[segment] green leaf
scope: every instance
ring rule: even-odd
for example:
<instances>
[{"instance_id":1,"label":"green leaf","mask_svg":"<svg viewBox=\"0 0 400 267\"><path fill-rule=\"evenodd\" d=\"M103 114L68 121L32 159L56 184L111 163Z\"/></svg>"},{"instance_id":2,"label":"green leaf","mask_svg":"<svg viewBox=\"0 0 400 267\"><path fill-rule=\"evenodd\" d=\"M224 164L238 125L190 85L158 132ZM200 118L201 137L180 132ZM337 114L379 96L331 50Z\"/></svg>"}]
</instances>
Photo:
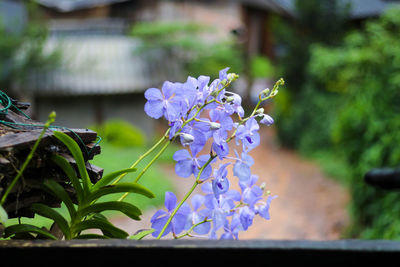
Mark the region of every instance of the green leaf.
<instances>
[{"instance_id":1,"label":"green leaf","mask_svg":"<svg viewBox=\"0 0 400 267\"><path fill-rule=\"evenodd\" d=\"M96 203L82 209L78 210L78 216L82 217L88 215L92 213L97 213L105 211L114 210L119 211L123 213L129 217L135 220L140 220L140 215L142 214L139 208L129 203L117 201L110 201L106 202Z\"/></svg>"},{"instance_id":2,"label":"green leaf","mask_svg":"<svg viewBox=\"0 0 400 267\"><path fill-rule=\"evenodd\" d=\"M70 151L77 165L81 178L83 182L84 189L87 193L88 192L90 191L91 183L88 173L86 169L86 166L82 152L79 146L74 140L74 139L69 136L63 132L55 131L54 136L64 143Z\"/></svg>"},{"instance_id":3,"label":"green leaf","mask_svg":"<svg viewBox=\"0 0 400 267\"><path fill-rule=\"evenodd\" d=\"M35 233L41 236L45 237L49 239L57 240L57 238L53 235L46 231L38 227L32 225L26 224L17 224L15 225L9 226L5 228L4 233L4 238L7 238L13 236L11 235L15 235L23 233Z\"/></svg>"},{"instance_id":4,"label":"green leaf","mask_svg":"<svg viewBox=\"0 0 400 267\"><path fill-rule=\"evenodd\" d=\"M107 233L109 236L106 237L115 238L126 238L129 234L123 230L116 227L110 223L102 220L95 219L91 219L89 220L83 221L74 225L73 231L75 232L79 232L90 229L98 229L102 230L103 233Z\"/></svg>"},{"instance_id":5,"label":"green leaf","mask_svg":"<svg viewBox=\"0 0 400 267\"><path fill-rule=\"evenodd\" d=\"M140 240L144 238L146 236L154 232L156 230L154 229L143 229L145 230L141 230L137 232L133 235L129 237L129 239Z\"/></svg>"},{"instance_id":6,"label":"green leaf","mask_svg":"<svg viewBox=\"0 0 400 267\"><path fill-rule=\"evenodd\" d=\"M68 222L67 222L61 214L47 206L43 204L38 203L34 203L33 205L32 203L32 210L38 214L44 217L52 219L58 226L63 233L66 239L70 239L71 235L71 233Z\"/></svg>"},{"instance_id":7,"label":"green leaf","mask_svg":"<svg viewBox=\"0 0 400 267\"><path fill-rule=\"evenodd\" d=\"M53 155L51 158L66 174L72 183L77 195L78 201L80 204L82 201L84 196L83 195L83 189L79 180L77 176L76 175L75 171L70 164L64 157L57 155Z\"/></svg>"},{"instance_id":8,"label":"green leaf","mask_svg":"<svg viewBox=\"0 0 400 267\"><path fill-rule=\"evenodd\" d=\"M126 192L142 194L143 195L150 198L154 198L155 197L153 193L149 190L143 186L136 183L118 183L120 184L110 185L106 186L98 189L98 190L91 192L88 197L88 202L92 202L105 195L107 195L115 193L126 193Z\"/></svg>"},{"instance_id":9,"label":"green leaf","mask_svg":"<svg viewBox=\"0 0 400 267\"><path fill-rule=\"evenodd\" d=\"M0 223L3 224L8 220L8 215L4 208L3 209L2 205L0 205Z\"/></svg>"},{"instance_id":10,"label":"green leaf","mask_svg":"<svg viewBox=\"0 0 400 267\"><path fill-rule=\"evenodd\" d=\"M117 171L113 172L103 177L93 186L93 190L100 188L100 187L108 185L109 183L119 176L124 174L127 173L133 172L137 170L136 168L126 168L128 169L124 169Z\"/></svg>"},{"instance_id":11,"label":"green leaf","mask_svg":"<svg viewBox=\"0 0 400 267\"><path fill-rule=\"evenodd\" d=\"M45 180L44 185L48 190L54 194L54 196L60 198L65 204L69 212L72 221L75 218L76 214L76 210L74 205L69 195L62 186L53 180Z\"/></svg>"}]
</instances>

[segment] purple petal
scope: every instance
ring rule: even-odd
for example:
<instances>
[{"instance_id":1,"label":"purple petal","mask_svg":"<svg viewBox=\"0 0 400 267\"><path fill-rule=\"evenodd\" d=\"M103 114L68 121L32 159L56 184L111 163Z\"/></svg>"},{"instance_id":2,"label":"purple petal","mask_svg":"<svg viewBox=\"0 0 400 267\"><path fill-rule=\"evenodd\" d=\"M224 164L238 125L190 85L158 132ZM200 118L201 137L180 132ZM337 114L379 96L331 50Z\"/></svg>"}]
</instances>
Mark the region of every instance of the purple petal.
<instances>
[{"instance_id":1,"label":"purple petal","mask_svg":"<svg viewBox=\"0 0 400 267\"><path fill-rule=\"evenodd\" d=\"M242 162L237 162L234 166L233 171L234 175L238 177L241 182L244 182L249 180L251 175L251 172L250 167Z\"/></svg>"},{"instance_id":2,"label":"purple petal","mask_svg":"<svg viewBox=\"0 0 400 267\"><path fill-rule=\"evenodd\" d=\"M198 234L203 235L209 233L209 232L211 228L211 222L203 222L194 228L193 231L197 233ZM204 217L196 214L194 214L193 222L196 224L202 222L204 219Z\"/></svg>"},{"instance_id":3,"label":"purple petal","mask_svg":"<svg viewBox=\"0 0 400 267\"><path fill-rule=\"evenodd\" d=\"M255 117L251 117L246 123L246 128L251 132L259 130L259 126L257 122L254 118Z\"/></svg>"},{"instance_id":4,"label":"purple petal","mask_svg":"<svg viewBox=\"0 0 400 267\"><path fill-rule=\"evenodd\" d=\"M176 151L173 156L173 159L176 161L178 161L190 159L192 158L189 152L185 149L181 149L181 150Z\"/></svg>"},{"instance_id":5,"label":"purple petal","mask_svg":"<svg viewBox=\"0 0 400 267\"><path fill-rule=\"evenodd\" d=\"M181 106L179 103L175 103L171 101L166 101L165 104L165 118L169 121L174 121L179 119L181 115Z\"/></svg>"},{"instance_id":6,"label":"purple petal","mask_svg":"<svg viewBox=\"0 0 400 267\"><path fill-rule=\"evenodd\" d=\"M219 79L222 80L227 79L227 72L229 69L229 67L228 67L226 68L225 68L219 71Z\"/></svg>"},{"instance_id":7,"label":"purple petal","mask_svg":"<svg viewBox=\"0 0 400 267\"><path fill-rule=\"evenodd\" d=\"M186 178L192 175L194 171L195 167L192 159L188 159L190 160L182 160L177 162L175 166L175 173L181 177Z\"/></svg>"},{"instance_id":8,"label":"purple petal","mask_svg":"<svg viewBox=\"0 0 400 267\"><path fill-rule=\"evenodd\" d=\"M176 85L174 83L167 81L163 82L162 91L164 95L165 99L168 99L174 95L176 91Z\"/></svg>"},{"instance_id":9,"label":"purple petal","mask_svg":"<svg viewBox=\"0 0 400 267\"><path fill-rule=\"evenodd\" d=\"M174 193L172 192L167 192L169 191L165 192L165 206L166 208L169 212L173 211L176 206L176 203L177 199Z\"/></svg>"},{"instance_id":10,"label":"purple petal","mask_svg":"<svg viewBox=\"0 0 400 267\"><path fill-rule=\"evenodd\" d=\"M163 103L160 101L149 101L145 103L144 109L147 115L151 117L151 118L158 119L162 117L163 115Z\"/></svg>"},{"instance_id":11,"label":"purple petal","mask_svg":"<svg viewBox=\"0 0 400 267\"><path fill-rule=\"evenodd\" d=\"M147 100L155 101L159 100L163 100L163 96L160 90L156 88L150 88L145 91L144 95Z\"/></svg>"},{"instance_id":12,"label":"purple petal","mask_svg":"<svg viewBox=\"0 0 400 267\"><path fill-rule=\"evenodd\" d=\"M203 204L205 200L203 195L202 195L197 194L193 196L191 200L191 203L194 211L198 210Z\"/></svg>"},{"instance_id":13,"label":"purple petal","mask_svg":"<svg viewBox=\"0 0 400 267\"><path fill-rule=\"evenodd\" d=\"M166 211L162 210L157 210L153 216L151 217L150 222L152 222L152 223L160 217L164 216L168 213Z\"/></svg>"},{"instance_id":14,"label":"purple petal","mask_svg":"<svg viewBox=\"0 0 400 267\"><path fill-rule=\"evenodd\" d=\"M153 238L154 237L157 237L161 231L168 220L168 216L164 216L164 217L159 218L152 222L152 228L156 231L152 233ZM168 234L171 230L173 225L169 224L164 232L162 236L164 236Z\"/></svg>"}]
</instances>

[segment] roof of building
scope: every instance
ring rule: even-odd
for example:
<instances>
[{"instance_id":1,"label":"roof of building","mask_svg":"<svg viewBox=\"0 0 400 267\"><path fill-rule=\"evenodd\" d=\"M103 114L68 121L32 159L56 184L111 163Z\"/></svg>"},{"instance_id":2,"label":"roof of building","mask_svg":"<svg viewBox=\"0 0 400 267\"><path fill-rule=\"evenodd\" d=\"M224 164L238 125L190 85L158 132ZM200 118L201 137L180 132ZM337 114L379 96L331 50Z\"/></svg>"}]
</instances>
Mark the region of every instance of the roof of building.
<instances>
[{"instance_id":1,"label":"roof of building","mask_svg":"<svg viewBox=\"0 0 400 267\"><path fill-rule=\"evenodd\" d=\"M395 5L400 4L400 0L340 0L344 3L350 3L350 17L354 19L358 19L378 16L387 9ZM295 7L296 3L296 0L243 0L244 3L255 6L259 8L267 9L278 13L295 17L296 15Z\"/></svg>"},{"instance_id":2,"label":"roof of building","mask_svg":"<svg viewBox=\"0 0 400 267\"><path fill-rule=\"evenodd\" d=\"M56 10L60 12L71 12L71 11L83 9L96 7L106 5L129 1L127 0L36 0L39 4L48 8L51 8Z\"/></svg>"},{"instance_id":3,"label":"roof of building","mask_svg":"<svg viewBox=\"0 0 400 267\"><path fill-rule=\"evenodd\" d=\"M67 30L68 34L56 32L49 37L45 49L50 52L61 48L62 59L60 65L55 69L43 72L33 72L23 86L24 88L32 91L37 95L82 95L117 94L141 92L150 87L159 86L165 80L179 79L179 67L172 61L168 61L168 66L165 65L166 59L162 54L157 55L152 51L151 56L153 60L149 60L151 54L143 52L139 53L140 40L121 34L102 34L97 32L90 34L83 28L73 34Z\"/></svg>"}]
</instances>

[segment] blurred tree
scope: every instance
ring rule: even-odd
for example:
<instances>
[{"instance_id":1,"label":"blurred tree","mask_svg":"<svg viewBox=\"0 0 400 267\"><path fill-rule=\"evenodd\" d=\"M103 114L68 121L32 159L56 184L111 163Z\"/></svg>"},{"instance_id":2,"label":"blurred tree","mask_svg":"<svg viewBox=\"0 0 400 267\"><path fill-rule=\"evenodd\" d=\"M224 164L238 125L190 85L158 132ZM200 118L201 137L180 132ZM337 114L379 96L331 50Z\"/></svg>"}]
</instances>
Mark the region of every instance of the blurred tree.
<instances>
[{"instance_id":1,"label":"blurred tree","mask_svg":"<svg viewBox=\"0 0 400 267\"><path fill-rule=\"evenodd\" d=\"M170 22L157 21L153 22L139 22L134 25L131 32L132 36L140 38L144 42L140 50L150 52L150 58L153 51L153 56L159 57L161 51L167 58L177 60L183 70L182 77L190 76L197 77L200 75L206 75L214 79L218 77L218 71L226 67L230 67L230 71L241 74L243 66L243 57L242 52L233 38L223 39L213 36L213 29L196 23Z\"/></svg>"},{"instance_id":2,"label":"blurred tree","mask_svg":"<svg viewBox=\"0 0 400 267\"><path fill-rule=\"evenodd\" d=\"M310 59L306 69L307 80L293 102L288 105L292 110L292 117L285 117L285 124L293 123L291 136L302 151L307 153L320 152L329 152L332 159L339 158L345 162L346 167L349 171L346 178L349 185L351 196L351 212L353 223L348 233L351 237L377 239L400 239L400 192L390 192L367 185L363 178L366 172L374 168L384 167L397 168L400 163L400 127L399 113L400 109L400 40L398 36L400 29L400 9L393 9L382 15L379 19L367 21L361 29L349 32L339 45L313 44L310 50Z\"/></svg>"},{"instance_id":3,"label":"blurred tree","mask_svg":"<svg viewBox=\"0 0 400 267\"><path fill-rule=\"evenodd\" d=\"M41 18L35 3L32 1L26 1L25 6L27 13L27 22L23 24L19 24L18 30L14 30L14 27L9 27L4 23L0 23L0 88L12 97L21 99L25 99L24 94L29 93L24 90L23 85L29 75L32 70L39 71L54 67L58 63L61 52L57 50L51 53L44 52L44 48L48 35L48 31L43 20Z\"/></svg>"},{"instance_id":4,"label":"blurred tree","mask_svg":"<svg viewBox=\"0 0 400 267\"><path fill-rule=\"evenodd\" d=\"M400 9L391 9L378 20L367 22L362 31L352 33L346 37L343 45L338 48L319 47L316 51L311 70L323 83L328 88L332 88L336 83L337 93L343 95L337 106L336 112L337 116L332 125L331 139L341 155L348 163L352 169L351 190L353 202L352 207L354 222L352 234L363 238L380 239L400 239L400 194L396 192L389 192L366 185L363 179L366 172L373 168L384 167L398 168L400 164L400 132L400 40L398 36L400 29Z\"/></svg>"},{"instance_id":5,"label":"blurred tree","mask_svg":"<svg viewBox=\"0 0 400 267\"><path fill-rule=\"evenodd\" d=\"M308 120L300 112L305 109L303 100L309 98L305 88L307 79L307 67L310 57L310 47L314 44L336 45L340 43L347 29L348 23L349 6L345 1L331 0L296 0L295 5L295 17L290 20L281 20L274 24L277 40L283 51L278 59L279 67L282 76L285 80L285 90L281 92L280 96L277 100L277 108L276 121L279 138L284 145L291 147L297 147L299 141L298 137ZM299 105L304 107L298 108Z\"/></svg>"}]
</instances>

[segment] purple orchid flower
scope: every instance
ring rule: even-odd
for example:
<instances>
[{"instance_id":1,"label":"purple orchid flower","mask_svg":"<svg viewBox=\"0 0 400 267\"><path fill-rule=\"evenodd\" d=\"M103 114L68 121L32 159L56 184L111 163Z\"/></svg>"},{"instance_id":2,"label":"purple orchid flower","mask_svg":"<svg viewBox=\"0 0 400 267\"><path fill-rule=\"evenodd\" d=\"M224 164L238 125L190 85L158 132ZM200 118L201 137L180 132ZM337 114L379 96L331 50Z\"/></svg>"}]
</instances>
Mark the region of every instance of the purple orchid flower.
<instances>
[{"instance_id":1,"label":"purple orchid flower","mask_svg":"<svg viewBox=\"0 0 400 267\"><path fill-rule=\"evenodd\" d=\"M175 166L175 173L182 177L187 178L193 174L196 178L200 172L200 168L204 166L206 162L210 159L210 155L202 155L197 158L196 155L192 156L187 149L183 149L175 152L172 158L177 162ZM200 175L200 179L202 180L206 179L210 177L212 173L212 168L210 163L204 169Z\"/></svg>"},{"instance_id":2,"label":"purple orchid flower","mask_svg":"<svg viewBox=\"0 0 400 267\"><path fill-rule=\"evenodd\" d=\"M152 217L150 221L152 223L152 227L155 231L151 234L155 237L158 236L167 222L172 213L176 207L177 203L177 199L174 193L170 192L165 192L165 206L166 210L158 210ZM164 236L171 232L178 234L183 231L187 221L187 219L191 211L190 207L185 202L179 209L175 215L172 219L170 224L167 227L162 236Z\"/></svg>"},{"instance_id":3,"label":"purple orchid flower","mask_svg":"<svg viewBox=\"0 0 400 267\"><path fill-rule=\"evenodd\" d=\"M246 122L244 125L239 125L237 129L236 136L236 141L241 140L244 148L247 152L254 148L258 146L260 142L260 137L258 132L259 128L259 126L257 122L254 117L250 117Z\"/></svg>"},{"instance_id":4,"label":"purple orchid flower","mask_svg":"<svg viewBox=\"0 0 400 267\"><path fill-rule=\"evenodd\" d=\"M163 116L169 121L173 121L178 120L182 113L182 104L184 99L178 94L177 94L180 89L180 84L167 81L163 85L161 91L156 88L150 88L145 91L145 97L148 101L146 103L144 109L147 115L153 118L158 119Z\"/></svg>"}]
</instances>

